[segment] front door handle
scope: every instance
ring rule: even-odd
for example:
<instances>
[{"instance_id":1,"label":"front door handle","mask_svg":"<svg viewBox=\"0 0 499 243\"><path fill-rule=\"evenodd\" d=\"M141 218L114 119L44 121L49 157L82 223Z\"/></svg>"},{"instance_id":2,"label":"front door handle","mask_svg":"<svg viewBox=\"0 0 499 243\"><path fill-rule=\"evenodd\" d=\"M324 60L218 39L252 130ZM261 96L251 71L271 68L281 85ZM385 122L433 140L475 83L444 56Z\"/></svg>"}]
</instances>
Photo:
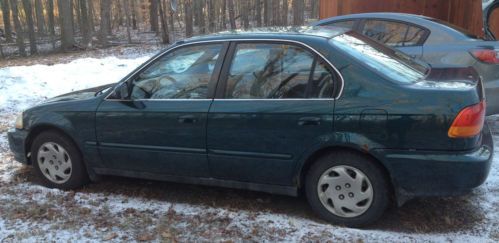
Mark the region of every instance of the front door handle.
<instances>
[{"instance_id":1,"label":"front door handle","mask_svg":"<svg viewBox=\"0 0 499 243\"><path fill-rule=\"evenodd\" d=\"M178 122L181 123L196 123L197 121L197 120L196 116L192 115L186 115L182 116L179 116L178 118Z\"/></svg>"},{"instance_id":2,"label":"front door handle","mask_svg":"<svg viewBox=\"0 0 499 243\"><path fill-rule=\"evenodd\" d=\"M320 125L320 122L321 118L319 117L303 117L299 119L298 124L298 125L303 126L309 126Z\"/></svg>"}]
</instances>

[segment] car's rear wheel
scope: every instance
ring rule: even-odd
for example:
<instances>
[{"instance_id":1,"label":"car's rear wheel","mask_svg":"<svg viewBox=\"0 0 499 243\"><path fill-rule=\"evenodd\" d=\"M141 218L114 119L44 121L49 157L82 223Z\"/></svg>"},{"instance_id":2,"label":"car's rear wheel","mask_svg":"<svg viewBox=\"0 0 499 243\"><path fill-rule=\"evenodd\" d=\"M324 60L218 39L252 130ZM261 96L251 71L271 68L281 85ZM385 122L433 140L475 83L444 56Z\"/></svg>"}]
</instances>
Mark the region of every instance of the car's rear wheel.
<instances>
[{"instance_id":1,"label":"car's rear wheel","mask_svg":"<svg viewBox=\"0 0 499 243\"><path fill-rule=\"evenodd\" d=\"M80 153L72 141L62 133L54 131L48 131L40 134L34 139L31 148L31 160L36 172L41 179L44 185L51 188L68 189L72 189L77 188L88 183L89 180L87 172Z\"/></svg>"},{"instance_id":2,"label":"car's rear wheel","mask_svg":"<svg viewBox=\"0 0 499 243\"><path fill-rule=\"evenodd\" d=\"M306 175L305 188L308 201L314 211L326 220L335 224L339 224L351 227L361 227L372 223L378 219L384 212L389 202L388 184L387 179L383 172L376 162L365 156L354 152L344 151L331 153L318 159L311 167Z\"/></svg>"}]
</instances>

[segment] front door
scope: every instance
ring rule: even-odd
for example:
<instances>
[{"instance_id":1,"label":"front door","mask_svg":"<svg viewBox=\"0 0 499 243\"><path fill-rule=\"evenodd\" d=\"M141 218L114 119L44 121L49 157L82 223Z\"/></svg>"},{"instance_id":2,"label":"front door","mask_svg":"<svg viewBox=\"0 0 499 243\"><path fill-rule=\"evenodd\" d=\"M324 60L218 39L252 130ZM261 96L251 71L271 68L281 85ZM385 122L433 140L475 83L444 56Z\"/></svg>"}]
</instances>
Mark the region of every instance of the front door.
<instances>
[{"instance_id":1,"label":"front door","mask_svg":"<svg viewBox=\"0 0 499 243\"><path fill-rule=\"evenodd\" d=\"M209 176L209 170L206 152L206 127L207 113L212 102L212 98L221 64L221 57L225 45L217 44L190 45L173 49L157 59L128 80L130 88L129 97L117 99L109 97L102 102L97 111L96 120L96 132L100 154L109 170L143 172L184 176L198 176L205 177Z\"/></svg>"},{"instance_id":2,"label":"front door","mask_svg":"<svg viewBox=\"0 0 499 243\"><path fill-rule=\"evenodd\" d=\"M324 62L314 53L298 45L266 41L268 42L236 42L231 44L229 61L225 64L216 97L210 109L208 117L208 155L213 176L219 179L258 183L285 185L292 185L292 179L297 160L310 148L334 130L332 120L334 107L333 90L333 78Z\"/></svg>"}]
</instances>

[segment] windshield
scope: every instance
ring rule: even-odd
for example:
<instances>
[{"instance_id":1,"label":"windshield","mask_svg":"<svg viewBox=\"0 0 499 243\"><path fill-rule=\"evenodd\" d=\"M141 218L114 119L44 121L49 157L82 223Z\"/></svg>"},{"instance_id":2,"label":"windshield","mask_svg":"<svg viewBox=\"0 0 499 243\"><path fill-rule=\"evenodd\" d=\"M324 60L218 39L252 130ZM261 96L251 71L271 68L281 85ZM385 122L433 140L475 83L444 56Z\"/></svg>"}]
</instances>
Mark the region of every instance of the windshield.
<instances>
[{"instance_id":1,"label":"windshield","mask_svg":"<svg viewBox=\"0 0 499 243\"><path fill-rule=\"evenodd\" d=\"M412 83L425 78L426 74L428 74L430 69L429 66L417 60L412 58L401 52L383 45L359 34L355 32L349 32L335 37L330 40L331 43L362 63L366 65L392 80L404 83Z\"/></svg>"}]
</instances>

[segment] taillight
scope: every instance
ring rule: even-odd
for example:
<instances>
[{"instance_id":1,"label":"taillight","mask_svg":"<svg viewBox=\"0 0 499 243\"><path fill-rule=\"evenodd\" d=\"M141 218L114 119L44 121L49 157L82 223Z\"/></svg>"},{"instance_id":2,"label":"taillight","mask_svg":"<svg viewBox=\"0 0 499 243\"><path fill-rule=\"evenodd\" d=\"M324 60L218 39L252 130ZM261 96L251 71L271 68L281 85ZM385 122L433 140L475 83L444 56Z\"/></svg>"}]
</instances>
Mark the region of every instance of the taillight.
<instances>
[{"instance_id":1,"label":"taillight","mask_svg":"<svg viewBox=\"0 0 499 243\"><path fill-rule=\"evenodd\" d=\"M484 125L485 117L486 106L485 101L481 101L480 103L467 107L460 111L450 127L448 132L448 136L452 138L465 138L474 136L480 133Z\"/></svg>"},{"instance_id":2,"label":"taillight","mask_svg":"<svg viewBox=\"0 0 499 243\"><path fill-rule=\"evenodd\" d=\"M475 58L482 62L492 64L499 64L499 51L488 49L480 49L478 50L472 50L471 53Z\"/></svg>"}]
</instances>

